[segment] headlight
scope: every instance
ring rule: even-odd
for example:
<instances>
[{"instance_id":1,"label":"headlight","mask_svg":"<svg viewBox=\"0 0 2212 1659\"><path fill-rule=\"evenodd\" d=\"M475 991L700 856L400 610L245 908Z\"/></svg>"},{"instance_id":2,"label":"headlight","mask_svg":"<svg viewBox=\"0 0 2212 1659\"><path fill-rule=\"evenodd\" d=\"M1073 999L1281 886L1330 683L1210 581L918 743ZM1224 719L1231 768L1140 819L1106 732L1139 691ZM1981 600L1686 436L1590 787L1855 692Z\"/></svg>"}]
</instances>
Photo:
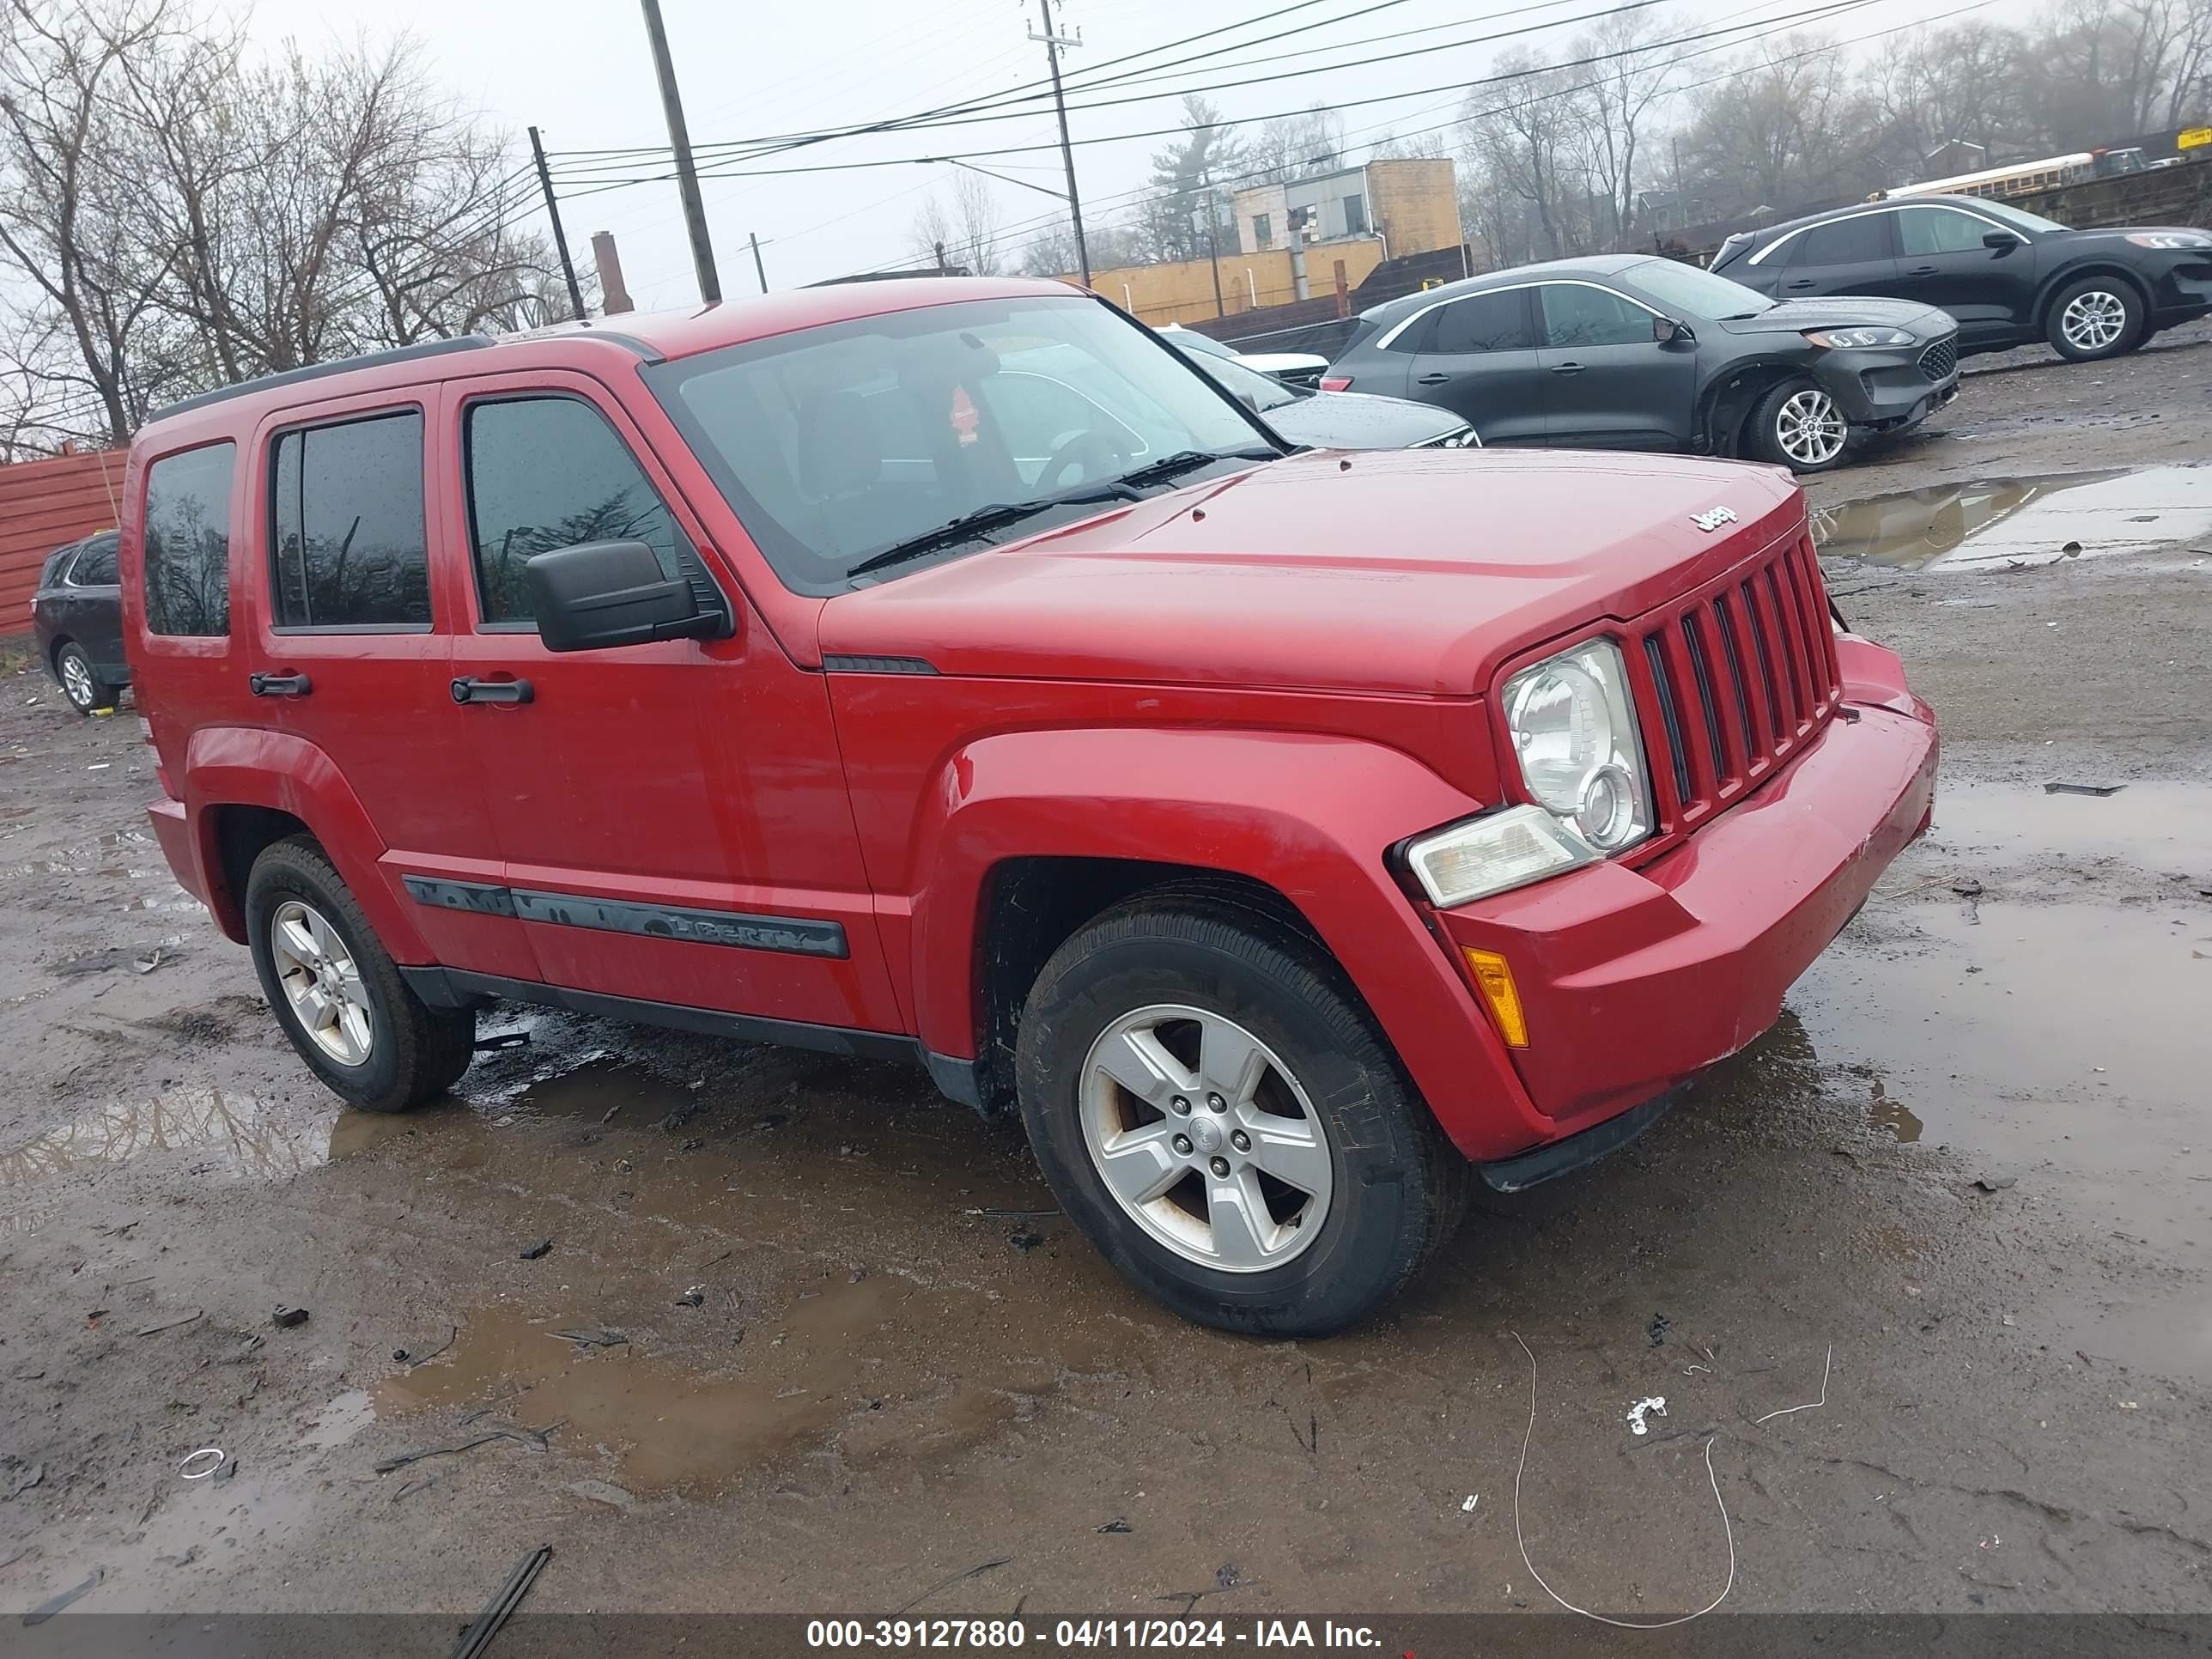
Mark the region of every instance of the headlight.
<instances>
[{"instance_id":1,"label":"headlight","mask_svg":"<svg viewBox=\"0 0 2212 1659\"><path fill-rule=\"evenodd\" d=\"M1652 819L1644 753L1620 651L1609 641L1597 639L1521 672L1508 682L1503 696L1507 724L1528 788L1540 804L1564 821L1591 848L1601 854L1617 853L1650 835Z\"/></svg>"},{"instance_id":2,"label":"headlight","mask_svg":"<svg viewBox=\"0 0 2212 1659\"><path fill-rule=\"evenodd\" d=\"M2201 233L2185 232L2143 232L2129 234L2125 238L2130 244L2142 247L2158 250L2186 250L2212 247L2212 237Z\"/></svg>"},{"instance_id":3,"label":"headlight","mask_svg":"<svg viewBox=\"0 0 2212 1659\"><path fill-rule=\"evenodd\" d=\"M1916 343L1917 337L1903 329L1878 327L1856 327L1804 331L1804 337L1813 344L1829 349L1855 349L1907 346Z\"/></svg>"},{"instance_id":4,"label":"headlight","mask_svg":"<svg viewBox=\"0 0 2212 1659\"><path fill-rule=\"evenodd\" d=\"M1620 651L1611 641L1596 639L1522 672L1508 681L1501 701L1526 786L1539 805L1514 806L1449 827L1408 845L1410 866L1433 903L1449 908L1599 860L1632 846L1652 833L1652 813L1643 749Z\"/></svg>"}]
</instances>

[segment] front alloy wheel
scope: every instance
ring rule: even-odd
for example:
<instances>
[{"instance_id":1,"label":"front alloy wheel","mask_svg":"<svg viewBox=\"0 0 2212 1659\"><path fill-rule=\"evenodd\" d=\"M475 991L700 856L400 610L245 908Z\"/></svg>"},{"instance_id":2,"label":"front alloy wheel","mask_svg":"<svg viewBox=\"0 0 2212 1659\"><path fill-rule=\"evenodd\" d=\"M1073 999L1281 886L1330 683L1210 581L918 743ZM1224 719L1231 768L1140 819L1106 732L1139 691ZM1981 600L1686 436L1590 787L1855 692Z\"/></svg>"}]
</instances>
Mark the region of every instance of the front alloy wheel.
<instances>
[{"instance_id":1,"label":"front alloy wheel","mask_svg":"<svg viewBox=\"0 0 2212 1659\"><path fill-rule=\"evenodd\" d=\"M1099 1176L1122 1210L1154 1239L1188 1262L1228 1273L1254 1273L1287 1263L1314 1243L1327 1217L1334 1183L1327 1133L1304 1091L1279 1056L1248 1029L1221 1014L1178 1004L1146 1006L1116 1020L1096 1041L1087 1059L1081 1091L1085 1143Z\"/></svg>"},{"instance_id":2,"label":"front alloy wheel","mask_svg":"<svg viewBox=\"0 0 2212 1659\"><path fill-rule=\"evenodd\" d=\"M2117 356L2135 347L2144 337L2142 306L2132 291L2110 279L2092 277L2083 280L2061 292L2052 301L2046 328L2048 341L2061 356L2073 362L2090 361Z\"/></svg>"},{"instance_id":3,"label":"front alloy wheel","mask_svg":"<svg viewBox=\"0 0 2212 1659\"><path fill-rule=\"evenodd\" d=\"M1020 1017L1015 1071L1021 1114L1040 1166L1066 1212L1125 1278L1184 1317L1225 1329L1284 1338L1325 1335L1373 1314L1450 1235L1463 1209L1472 1171L1414 1092L1340 969L1281 902L1203 877L1140 893L1103 912L1060 945L1036 978Z\"/></svg>"},{"instance_id":4,"label":"front alloy wheel","mask_svg":"<svg viewBox=\"0 0 2212 1659\"><path fill-rule=\"evenodd\" d=\"M1829 394L1814 386L1795 392L1783 402L1775 419L1775 438L1778 445L1792 465L1808 470L1831 465L1843 452L1847 434L1846 423Z\"/></svg>"}]
</instances>

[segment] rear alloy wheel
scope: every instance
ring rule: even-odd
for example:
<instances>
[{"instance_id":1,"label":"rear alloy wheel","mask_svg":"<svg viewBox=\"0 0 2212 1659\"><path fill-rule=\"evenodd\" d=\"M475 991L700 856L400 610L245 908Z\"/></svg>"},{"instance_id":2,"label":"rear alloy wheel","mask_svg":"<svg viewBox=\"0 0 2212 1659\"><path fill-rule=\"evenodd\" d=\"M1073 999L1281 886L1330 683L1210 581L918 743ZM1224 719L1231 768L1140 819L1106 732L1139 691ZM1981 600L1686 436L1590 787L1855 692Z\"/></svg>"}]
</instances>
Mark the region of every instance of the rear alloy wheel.
<instances>
[{"instance_id":1,"label":"rear alloy wheel","mask_svg":"<svg viewBox=\"0 0 2212 1659\"><path fill-rule=\"evenodd\" d=\"M57 674L66 699L79 714L88 714L98 709L114 706L116 692L100 679L82 647L72 642L64 646L55 658Z\"/></svg>"},{"instance_id":2,"label":"rear alloy wheel","mask_svg":"<svg viewBox=\"0 0 2212 1659\"><path fill-rule=\"evenodd\" d=\"M1849 423L1831 395L1810 380L1798 379L1774 387L1759 402L1751 421L1752 447L1757 458L1783 465L1801 474L1825 471L1841 463L1849 441Z\"/></svg>"},{"instance_id":3,"label":"rear alloy wheel","mask_svg":"<svg viewBox=\"0 0 2212 1659\"><path fill-rule=\"evenodd\" d=\"M1291 919L1218 884L1191 883L1140 895L1106 912L1060 946L1032 988L1019 1027L1017 1072L1021 1112L1034 1152L1065 1212L1132 1284L1187 1319L1229 1330L1279 1337L1323 1336L1368 1316L1395 1294L1458 1225L1473 1174L1404 1078L1338 967Z\"/></svg>"},{"instance_id":4,"label":"rear alloy wheel","mask_svg":"<svg viewBox=\"0 0 2212 1659\"><path fill-rule=\"evenodd\" d=\"M2091 277L2071 285L2053 298L2046 323L2046 337L2053 349L2070 362L2094 361L2116 356L2132 349L2143 335L2142 301L2125 283L2106 277Z\"/></svg>"},{"instance_id":5,"label":"rear alloy wheel","mask_svg":"<svg viewBox=\"0 0 2212 1659\"><path fill-rule=\"evenodd\" d=\"M461 1075L474 1057L475 1012L429 1008L404 982L347 885L315 842L302 836L273 843L256 859L247 880L244 907L249 942L264 991L295 1049L320 1079L349 1104L369 1111L402 1111L445 1092Z\"/></svg>"}]
</instances>

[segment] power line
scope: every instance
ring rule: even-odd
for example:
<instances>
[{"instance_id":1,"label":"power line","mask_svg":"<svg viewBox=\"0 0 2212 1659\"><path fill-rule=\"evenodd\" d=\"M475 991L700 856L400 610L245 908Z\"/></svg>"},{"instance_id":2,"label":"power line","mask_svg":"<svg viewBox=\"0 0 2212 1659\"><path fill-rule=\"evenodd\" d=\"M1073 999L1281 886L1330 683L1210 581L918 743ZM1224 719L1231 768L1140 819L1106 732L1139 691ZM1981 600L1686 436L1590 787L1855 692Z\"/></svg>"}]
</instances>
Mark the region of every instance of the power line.
<instances>
[{"instance_id":1,"label":"power line","mask_svg":"<svg viewBox=\"0 0 2212 1659\"><path fill-rule=\"evenodd\" d=\"M1327 107L1338 111L1489 86L1561 70L1582 68L1620 58L1648 56L1671 47L1741 33L1753 25L1734 23L1620 49L1504 73L1335 102ZM860 170L933 160L973 160L1049 150L1058 146L1047 143L959 150L941 155L770 167L732 167L724 171L702 171L702 178L768 177ZM1300 109L1075 139L1076 145L1115 143L1192 133L1310 113L1310 110ZM1820 3L1765 21L1778 26L1764 33L1778 33L1781 26L1844 15L1882 0L1821 0ZM1584 21L1669 1L1626 0L1626 3L1563 21ZM669 174L641 175L624 183L653 182Z\"/></svg>"},{"instance_id":2,"label":"power line","mask_svg":"<svg viewBox=\"0 0 2212 1659\"><path fill-rule=\"evenodd\" d=\"M1771 66L1819 56L1983 10L1997 0L1973 0L1970 4L1844 40L1822 43L1765 60ZM1273 167L1262 167L1216 179L1212 184L1164 192L1146 185L1105 198L1102 205L1121 205L1149 197L1183 195L1274 173ZM1785 32L1795 15L1753 21L1773 25L1742 40L1707 46L1673 60L1677 63L1728 51ZM1507 106L1497 105L1481 110L1463 110L1447 121L1396 133L1396 137L1411 138L1450 131L1474 119L1501 112ZM1669 98L1738 79L1741 70L1731 69L1712 76L1666 88L1658 97ZM1591 79L1539 93L1526 101L1534 103L1569 97L1602 83ZM1001 234L1044 230L1056 223L1060 216L1043 215L1001 228ZM1858 9L1878 0L1853 0L1833 9L1838 11ZM845 274L865 276L898 267L894 264ZM1352 133L1381 131L1389 125L1379 123ZM1657 50L1657 43L1638 51Z\"/></svg>"}]
</instances>

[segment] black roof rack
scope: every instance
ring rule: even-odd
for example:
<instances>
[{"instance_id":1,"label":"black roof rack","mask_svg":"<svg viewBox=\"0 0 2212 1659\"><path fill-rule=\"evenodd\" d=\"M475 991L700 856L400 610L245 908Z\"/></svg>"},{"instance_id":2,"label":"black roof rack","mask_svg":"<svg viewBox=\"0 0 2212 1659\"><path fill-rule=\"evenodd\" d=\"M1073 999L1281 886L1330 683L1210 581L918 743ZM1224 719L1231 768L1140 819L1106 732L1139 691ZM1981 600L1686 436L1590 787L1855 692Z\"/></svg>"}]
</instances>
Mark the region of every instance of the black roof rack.
<instances>
[{"instance_id":1,"label":"black roof rack","mask_svg":"<svg viewBox=\"0 0 2212 1659\"><path fill-rule=\"evenodd\" d=\"M471 334L322 362L264 375L179 400L152 411L146 418L149 423L178 414L266 390L353 371L484 348L496 343L489 335Z\"/></svg>"}]
</instances>

